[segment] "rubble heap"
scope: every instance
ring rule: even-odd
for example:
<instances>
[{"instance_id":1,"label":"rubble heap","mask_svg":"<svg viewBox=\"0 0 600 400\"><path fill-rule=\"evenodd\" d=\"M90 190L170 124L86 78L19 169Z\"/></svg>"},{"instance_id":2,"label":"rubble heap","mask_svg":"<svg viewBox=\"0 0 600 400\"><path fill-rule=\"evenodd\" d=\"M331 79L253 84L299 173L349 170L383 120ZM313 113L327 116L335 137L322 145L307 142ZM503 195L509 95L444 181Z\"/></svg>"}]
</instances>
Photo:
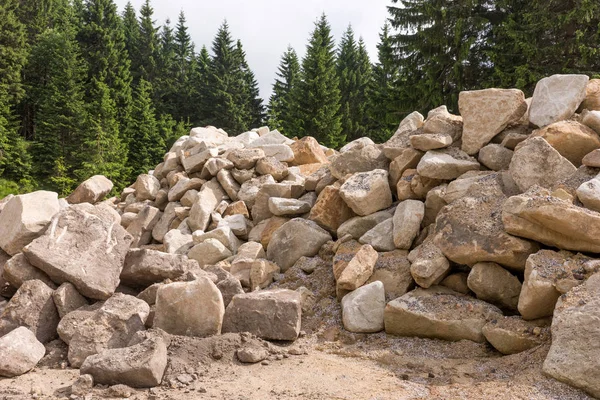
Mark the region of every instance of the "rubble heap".
<instances>
[{"instance_id":1,"label":"rubble heap","mask_svg":"<svg viewBox=\"0 0 600 400\"><path fill-rule=\"evenodd\" d=\"M169 334L200 337L245 331L265 340L296 341L302 329L302 308L310 292L269 287L299 267L308 276L319 268L331 268L335 281L335 298L341 302L343 327L350 332L370 333L384 330L391 335L488 342L503 354L514 354L553 340L543 371L551 376L600 397L600 324L600 258L600 163L600 117L598 83L582 75L556 75L540 80L530 100L518 89L489 89L459 93L459 115L450 114L445 106L430 111L426 118L415 111L402 121L396 133L383 145L362 137L337 150L325 148L310 136L295 141L265 127L233 137L214 127L196 128L178 140L153 171L142 175L117 198L104 199L114 187L103 175L90 178L65 199L45 190L6 198L0 202L0 376L15 376L31 370L45 354L44 344L57 337L69 345L68 363L97 383L149 387L160 384L166 367ZM237 355L241 361L255 362L265 359L243 351Z\"/></svg>"}]
</instances>

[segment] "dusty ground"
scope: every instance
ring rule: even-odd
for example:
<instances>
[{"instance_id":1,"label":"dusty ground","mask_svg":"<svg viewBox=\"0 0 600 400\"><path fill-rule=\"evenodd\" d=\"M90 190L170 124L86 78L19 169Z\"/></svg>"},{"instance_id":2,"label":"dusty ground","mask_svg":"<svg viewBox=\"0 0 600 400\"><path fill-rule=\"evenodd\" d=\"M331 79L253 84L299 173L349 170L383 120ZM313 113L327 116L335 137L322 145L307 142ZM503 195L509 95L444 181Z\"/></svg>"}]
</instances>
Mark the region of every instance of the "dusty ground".
<instances>
[{"instance_id":1,"label":"dusty ground","mask_svg":"<svg viewBox=\"0 0 600 400\"><path fill-rule=\"evenodd\" d=\"M502 356L488 345L465 341L453 343L437 340L393 337L382 333L369 335L349 333L342 328L340 307L336 299L331 267L320 268L309 276L294 268L286 272L286 277L275 286L297 289L303 286L312 294L305 302L302 327L306 334L294 343L269 343L246 334L227 334L206 339L171 337L169 349L169 363L161 387L143 390L131 390L131 399L221 399L225 400L342 399L390 400L419 399L483 399L566 400L592 399L582 392L544 376L541 367L549 346L545 345L517 355ZM57 340L47 346L47 355L34 371L14 379L0 379L0 399L69 398L71 385L79 375L79 371L66 368L67 345ZM264 347L271 354L266 362L250 365L241 364L234 353L240 347ZM77 399L113 398L110 388L96 387L84 397L71 397Z\"/></svg>"}]
</instances>

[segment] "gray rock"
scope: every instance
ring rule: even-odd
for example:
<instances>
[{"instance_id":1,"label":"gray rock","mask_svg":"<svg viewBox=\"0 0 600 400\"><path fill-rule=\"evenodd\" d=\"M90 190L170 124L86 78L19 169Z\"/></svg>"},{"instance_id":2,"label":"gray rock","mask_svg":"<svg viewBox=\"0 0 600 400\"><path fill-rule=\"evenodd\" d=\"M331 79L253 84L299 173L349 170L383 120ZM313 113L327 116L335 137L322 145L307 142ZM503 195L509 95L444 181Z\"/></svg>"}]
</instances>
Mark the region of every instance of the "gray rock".
<instances>
[{"instance_id":1,"label":"gray rock","mask_svg":"<svg viewBox=\"0 0 600 400\"><path fill-rule=\"evenodd\" d=\"M366 172L378 169L388 170L389 161L378 145L368 145L361 148L356 148L342 153L335 158L329 166L332 175L337 179L341 179L347 175L362 172Z\"/></svg>"},{"instance_id":2,"label":"gray rock","mask_svg":"<svg viewBox=\"0 0 600 400\"><path fill-rule=\"evenodd\" d=\"M150 307L146 302L129 295L117 293L105 302L79 308L63 317L58 326L58 333L61 339L69 345L68 359L71 365L76 368L80 367L87 357L98 353L105 349L120 348L127 346L133 336L140 330L145 330L145 323L150 312Z\"/></svg>"},{"instance_id":3,"label":"gray rock","mask_svg":"<svg viewBox=\"0 0 600 400\"><path fill-rule=\"evenodd\" d=\"M267 258L277 264L283 272L292 267L299 258L303 256L311 257L317 254L322 246L328 241L332 239L330 234L313 222L299 218L295 218L287 222L275 231L272 236L267 248Z\"/></svg>"},{"instance_id":4,"label":"gray rock","mask_svg":"<svg viewBox=\"0 0 600 400\"><path fill-rule=\"evenodd\" d=\"M575 112L586 96L586 88L589 81L589 77L585 75L555 75L541 79L537 84L529 111L529 120L532 124L542 127L558 121L569 119Z\"/></svg>"},{"instance_id":5,"label":"gray rock","mask_svg":"<svg viewBox=\"0 0 600 400\"><path fill-rule=\"evenodd\" d=\"M420 175L428 178L446 180L451 180L456 178L468 171L479 170L480 166L476 160L460 150L455 148L448 148L450 149L428 151L421 159L417 167L417 171Z\"/></svg>"},{"instance_id":6,"label":"gray rock","mask_svg":"<svg viewBox=\"0 0 600 400\"><path fill-rule=\"evenodd\" d=\"M162 217L162 214L159 209L151 206L145 206L137 215L135 219L126 227L127 231L133 238L131 245L134 248L151 243L153 230Z\"/></svg>"},{"instance_id":7,"label":"gray rock","mask_svg":"<svg viewBox=\"0 0 600 400\"><path fill-rule=\"evenodd\" d=\"M176 280L183 275L189 270L198 267L198 262L189 259L184 255L171 254L149 249L130 249L125 259L123 269L120 276L121 283L134 287L147 287L154 283L162 282L166 279Z\"/></svg>"},{"instance_id":8,"label":"gray rock","mask_svg":"<svg viewBox=\"0 0 600 400\"><path fill-rule=\"evenodd\" d=\"M311 208L310 204L300 200L296 199L288 199L276 197L271 197L268 202L269 210L273 215L279 216L300 215L309 212Z\"/></svg>"},{"instance_id":9,"label":"gray rock","mask_svg":"<svg viewBox=\"0 0 600 400\"><path fill-rule=\"evenodd\" d=\"M108 218L106 214L94 207L83 204L69 207L56 215L44 235L35 240L24 248L25 255L31 264L40 269L50 276L55 283L71 282L81 294L87 297L101 300L110 297L114 292L119 283L119 277L127 251L131 242L132 238L121 226ZM85 246L80 245L85 242Z\"/></svg>"},{"instance_id":10,"label":"gray rock","mask_svg":"<svg viewBox=\"0 0 600 400\"><path fill-rule=\"evenodd\" d=\"M108 349L87 358L81 367L81 374L91 374L96 383L109 385L122 384L136 388L146 388L160 385L167 365L167 347L160 336L147 338L144 342L126 348Z\"/></svg>"},{"instance_id":11,"label":"gray rock","mask_svg":"<svg viewBox=\"0 0 600 400\"><path fill-rule=\"evenodd\" d=\"M52 280L46 274L29 263L25 256L20 252L5 263L3 272L1 274L4 279L13 286L18 289L25 281L37 279L41 281L53 290L57 287Z\"/></svg>"},{"instance_id":12,"label":"gray rock","mask_svg":"<svg viewBox=\"0 0 600 400\"><path fill-rule=\"evenodd\" d=\"M80 184L67 198L69 204L89 203L94 204L103 199L113 188L113 184L109 179L102 175L95 175Z\"/></svg>"},{"instance_id":13,"label":"gray rock","mask_svg":"<svg viewBox=\"0 0 600 400\"><path fill-rule=\"evenodd\" d=\"M377 169L372 171L356 173L349 177L340 188L340 195L345 202L349 205L356 214L363 216L371 214L384 209L390 207L392 203L392 196L388 181L388 175L387 170Z\"/></svg>"},{"instance_id":14,"label":"gray rock","mask_svg":"<svg viewBox=\"0 0 600 400\"><path fill-rule=\"evenodd\" d=\"M139 201L150 200L154 200L159 191L161 187L160 182L155 176L147 174L142 174L138 176L136 181L134 185L136 198Z\"/></svg>"},{"instance_id":15,"label":"gray rock","mask_svg":"<svg viewBox=\"0 0 600 400\"><path fill-rule=\"evenodd\" d=\"M378 224L359 238L359 242L363 244L370 244L376 251L391 251L396 249L393 233L393 218L390 218Z\"/></svg>"},{"instance_id":16,"label":"gray rock","mask_svg":"<svg viewBox=\"0 0 600 400\"><path fill-rule=\"evenodd\" d=\"M511 150L501 145L497 144L488 144L479 151L478 160L481 164L490 169L496 171L506 170L509 168L514 152Z\"/></svg>"},{"instance_id":17,"label":"gray rock","mask_svg":"<svg viewBox=\"0 0 600 400\"><path fill-rule=\"evenodd\" d=\"M292 341L296 340L299 334L301 325L301 295L297 292L285 289L277 289L237 295L233 298L226 310L223 325L223 332L249 332L261 338L269 340L281 340Z\"/></svg>"},{"instance_id":18,"label":"gray rock","mask_svg":"<svg viewBox=\"0 0 600 400\"><path fill-rule=\"evenodd\" d=\"M347 235L351 235L353 239L358 239L364 235L367 232L372 229L380 223L392 218L394 216L389 212L384 210L363 217L359 216L351 218L340 225L337 231L337 236L341 238Z\"/></svg>"},{"instance_id":19,"label":"gray rock","mask_svg":"<svg viewBox=\"0 0 600 400\"><path fill-rule=\"evenodd\" d=\"M206 265L213 265L233 255L233 254L222 242L215 238L210 238L205 240L201 243L194 246L188 253L189 258L197 261L200 267L204 267Z\"/></svg>"},{"instance_id":20,"label":"gray rock","mask_svg":"<svg viewBox=\"0 0 600 400\"><path fill-rule=\"evenodd\" d=\"M220 334L225 310L221 292L211 280L205 277L201 277L196 280L189 282L178 282L161 286L157 291L156 304L156 310L153 327L161 329L170 334L201 337Z\"/></svg>"},{"instance_id":21,"label":"gray rock","mask_svg":"<svg viewBox=\"0 0 600 400\"><path fill-rule=\"evenodd\" d=\"M552 338L552 344L542 368L544 373L560 381L583 390L595 397L600 397L600 352L597 344L600 339L597 327L597 322L600 317L600 274L596 273L582 285L575 288L560 299L556 306L551 328Z\"/></svg>"},{"instance_id":22,"label":"gray rock","mask_svg":"<svg viewBox=\"0 0 600 400\"><path fill-rule=\"evenodd\" d=\"M52 298L53 291L49 287L39 280L31 280L23 283L16 293L11 299L0 316L0 336L5 335L20 326L26 327L33 332L38 340L43 343L47 343L56 337L59 320L59 316Z\"/></svg>"},{"instance_id":23,"label":"gray rock","mask_svg":"<svg viewBox=\"0 0 600 400\"><path fill-rule=\"evenodd\" d=\"M425 214L425 207L423 202L416 200L405 200L398 205L395 211L393 219L393 238L396 248L409 250L410 249L414 240L417 236L420 230L421 223Z\"/></svg>"},{"instance_id":24,"label":"gray rock","mask_svg":"<svg viewBox=\"0 0 600 400\"><path fill-rule=\"evenodd\" d=\"M500 310L494 306L461 294L440 286L435 286L428 289L416 289L395 300L388 303L385 309L384 317L386 333L402 336L412 336L457 341L464 339L482 343L486 341L482 331L483 326L488 322L502 317Z\"/></svg>"},{"instance_id":25,"label":"gray rock","mask_svg":"<svg viewBox=\"0 0 600 400\"><path fill-rule=\"evenodd\" d=\"M190 227L193 231L200 230L206 231L210 222L211 214L216 208L221 201L225 199L226 194L216 179L213 179L203 185L202 189L199 192L196 201L190 211L188 223Z\"/></svg>"},{"instance_id":26,"label":"gray rock","mask_svg":"<svg viewBox=\"0 0 600 400\"><path fill-rule=\"evenodd\" d=\"M238 360L243 363L257 363L263 361L270 355L267 349L259 347L245 347L237 350L236 353Z\"/></svg>"},{"instance_id":27,"label":"gray rock","mask_svg":"<svg viewBox=\"0 0 600 400\"><path fill-rule=\"evenodd\" d=\"M23 247L42 234L55 214L60 210L57 193L45 191L38 191L32 193L16 196L10 199L6 204L0 216L0 225L2 229L0 233L0 248L10 255L14 255L20 252Z\"/></svg>"},{"instance_id":28,"label":"gray rock","mask_svg":"<svg viewBox=\"0 0 600 400\"><path fill-rule=\"evenodd\" d=\"M88 305L88 301L82 296L79 293L73 285L68 282L64 283L53 292L53 298L58 314L61 319L66 315L84 306Z\"/></svg>"},{"instance_id":29,"label":"gray rock","mask_svg":"<svg viewBox=\"0 0 600 400\"><path fill-rule=\"evenodd\" d=\"M342 320L345 329L352 332L363 333L367 333L378 332L384 329L384 311L386 303L385 298L385 292L383 283L376 281L356 289L342 298Z\"/></svg>"},{"instance_id":30,"label":"gray rock","mask_svg":"<svg viewBox=\"0 0 600 400\"><path fill-rule=\"evenodd\" d=\"M18 327L0 338L0 367L0 376L9 377L13 377L21 375L33 369L45 355L45 346L37 340L35 334L25 327Z\"/></svg>"}]
</instances>

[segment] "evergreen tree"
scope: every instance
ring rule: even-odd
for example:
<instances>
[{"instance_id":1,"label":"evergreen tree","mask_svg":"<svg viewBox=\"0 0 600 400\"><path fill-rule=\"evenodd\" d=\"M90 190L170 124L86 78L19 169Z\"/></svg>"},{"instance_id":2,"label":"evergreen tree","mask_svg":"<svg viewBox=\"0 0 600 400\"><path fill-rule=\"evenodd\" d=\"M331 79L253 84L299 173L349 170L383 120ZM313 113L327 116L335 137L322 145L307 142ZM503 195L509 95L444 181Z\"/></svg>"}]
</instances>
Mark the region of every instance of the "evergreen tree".
<instances>
[{"instance_id":1,"label":"evergreen tree","mask_svg":"<svg viewBox=\"0 0 600 400\"><path fill-rule=\"evenodd\" d=\"M84 124L87 119L84 98L84 90L85 68L79 54L79 48L73 30L48 29L40 35L35 46L32 50L28 68L30 78L28 92L31 98L36 99L35 138L31 148L36 178L44 188L59 190L63 194L67 194L74 188L76 181L74 171L80 167L76 156L80 149L81 134L87 128Z\"/></svg>"},{"instance_id":2,"label":"evergreen tree","mask_svg":"<svg viewBox=\"0 0 600 400\"><path fill-rule=\"evenodd\" d=\"M123 21L124 38L125 42L125 48L127 51L130 59L132 63L131 68L132 75L135 75L139 68L135 63L140 57L138 48L140 40L140 29L138 23L136 12L130 1L129 0L125 7L124 12L122 17Z\"/></svg>"},{"instance_id":3,"label":"evergreen tree","mask_svg":"<svg viewBox=\"0 0 600 400\"><path fill-rule=\"evenodd\" d=\"M208 113L210 108L209 101L209 89L208 75L209 73L211 60L207 49L204 45L196 57L194 70L192 71L191 84L193 89L191 102L192 104L192 115L191 122L193 126L206 126L209 117Z\"/></svg>"},{"instance_id":4,"label":"evergreen tree","mask_svg":"<svg viewBox=\"0 0 600 400\"><path fill-rule=\"evenodd\" d=\"M341 41L338 53L337 68L337 74L339 79L341 100L341 108L340 108L342 127L342 133L348 141L356 139L366 135L365 117L366 105L365 91L369 81L371 69L367 51L361 38L358 44L354 38L354 32L349 26Z\"/></svg>"},{"instance_id":5,"label":"evergreen tree","mask_svg":"<svg viewBox=\"0 0 600 400\"><path fill-rule=\"evenodd\" d=\"M150 0L146 0L140 10L139 33L139 41L138 45L139 59L134 62L137 67L136 71L138 75L136 80L143 79L155 85L159 55L158 54L159 47L158 42L158 32L159 28L155 27L155 21L152 19L154 11L150 4Z\"/></svg>"},{"instance_id":6,"label":"evergreen tree","mask_svg":"<svg viewBox=\"0 0 600 400\"><path fill-rule=\"evenodd\" d=\"M212 45L213 58L210 67L208 78L210 90L209 97L210 108L209 115L209 124L220 127L230 133L247 131L250 117L247 104L243 104L243 100L249 97L244 93L245 83L241 68L242 64L242 55L232 40L228 25L225 21L219 29Z\"/></svg>"},{"instance_id":7,"label":"evergreen tree","mask_svg":"<svg viewBox=\"0 0 600 400\"><path fill-rule=\"evenodd\" d=\"M379 42L377 46L378 52L378 61L373 67L370 83L367 90L367 115L369 136L378 142L384 142L393 134L400 120L401 120L399 102L399 69L397 57L395 55L389 26L386 22L379 36Z\"/></svg>"},{"instance_id":8,"label":"evergreen tree","mask_svg":"<svg viewBox=\"0 0 600 400\"><path fill-rule=\"evenodd\" d=\"M330 26L324 13L316 23L310 39L305 57L303 58L300 78L294 92L294 102L296 106L295 114L299 127L298 136L314 136L319 142L331 147L338 147L344 144L345 138L342 134L341 118L339 113L340 107L340 101L339 80L336 74L336 60L333 40Z\"/></svg>"},{"instance_id":9,"label":"evergreen tree","mask_svg":"<svg viewBox=\"0 0 600 400\"><path fill-rule=\"evenodd\" d=\"M176 108L175 101L177 94L177 77L175 65L175 45L173 31L169 19L167 19L159 36L159 48L157 82L154 88L154 102L158 115L167 114L174 115Z\"/></svg>"},{"instance_id":10,"label":"evergreen tree","mask_svg":"<svg viewBox=\"0 0 600 400\"><path fill-rule=\"evenodd\" d=\"M130 178L134 179L138 174L146 173L157 165L166 152L164 139L160 134L155 117L155 111L152 105L151 97L152 89L150 83L142 79L139 83L137 87L132 108L132 115L131 122L128 128L131 138L129 149L129 165L132 174Z\"/></svg>"},{"instance_id":11,"label":"evergreen tree","mask_svg":"<svg viewBox=\"0 0 600 400\"><path fill-rule=\"evenodd\" d=\"M89 124L82 141L82 150L80 154L80 168L74 172L80 180L84 180L94 175L101 174L112 180L117 191L125 186L129 177L127 165L127 147L122 141L119 134L116 105L110 94L110 90L106 84L100 80L92 78L91 101L88 105Z\"/></svg>"},{"instance_id":12,"label":"evergreen tree","mask_svg":"<svg viewBox=\"0 0 600 400\"><path fill-rule=\"evenodd\" d=\"M273 93L270 99L268 109L268 125L273 129L278 129L283 133L291 137L295 136L298 129L293 113L293 106L292 91L296 84L298 79L300 68L298 57L294 49L289 45L287 49L283 55L277 73L277 77L273 86Z\"/></svg>"},{"instance_id":13,"label":"evergreen tree","mask_svg":"<svg viewBox=\"0 0 600 400\"><path fill-rule=\"evenodd\" d=\"M238 39L236 49L240 62L241 77L243 81L241 83L243 97L240 100L241 104L246 108L249 119L247 122L248 126L252 128L257 128L263 125L265 117L265 109L262 98L260 96L258 85L254 74L247 64L246 55L240 40Z\"/></svg>"},{"instance_id":14,"label":"evergreen tree","mask_svg":"<svg viewBox=\"0 0 600 400\"><path fill-rule=\"evenodd\" d=\"M475 88L491 73L489 60L487 56L487 41L490 31L490 15L494 9L493 0L392 0L393 3L400 3L399 7L389 7L391 24L400 31L394 38L399 54L401 77L405 84L401 93L401 105L404 115L416 109L423 112L445 103L451 111L457 111L458 92Z\"/></svg>"},{"instance_id":15,"label":"evergreen tree","mask_svg":"<svg viewBox=\"0 0 600 400\"><path fill-rule=\"evenodd\" d=\"M131 83L130 62L125 46L125 37L122 22L118 15L116 6L112 0L85 0L82 18L82 26L78 38L88 69L87 102L91 103L97 101L93 94L103 93L104 86L109 90L109 94L115 105L117 128L127 126L129 122L132 97ZM122 138L123 142L127 140L126 136Z\"/></svg>"},{"instance_id":16,"label":"evergreen tree","mask_svg":"<svg viewBox=\"0 0 600 400\"><path fill-rule=\"evenodd\" d=\"M195 67L194 50L193 44L189 35L185 15L182 10L179 17L175 32L174 41L174 64L175 88L176 92L172 94L170 101L172 101L174 106L172 113L175 119L186 121L191 118L191 103L192 91L191 82L193 71Z\"/></svg>"},{"instance_id":17,"label":"evergreen tree","mask_svg":"<svg viewBox=\"0 0 600 400\"><path fill-rule=\"evenodd\" d=\"M14 107L23 96L24 92L21 79L21 72L27 58L26 33L24 25L19 21L15 12L19 3L15 0L6 0L0 4L0 51L2 55L0 59L0 175L3 179L18 182L25 189L31 184L30 169L30 158L27 151L26 144L18 133L18 127L16 117L14 113ZM7 182L0 182L1 187Z\"/></svg>"}]
</instances>

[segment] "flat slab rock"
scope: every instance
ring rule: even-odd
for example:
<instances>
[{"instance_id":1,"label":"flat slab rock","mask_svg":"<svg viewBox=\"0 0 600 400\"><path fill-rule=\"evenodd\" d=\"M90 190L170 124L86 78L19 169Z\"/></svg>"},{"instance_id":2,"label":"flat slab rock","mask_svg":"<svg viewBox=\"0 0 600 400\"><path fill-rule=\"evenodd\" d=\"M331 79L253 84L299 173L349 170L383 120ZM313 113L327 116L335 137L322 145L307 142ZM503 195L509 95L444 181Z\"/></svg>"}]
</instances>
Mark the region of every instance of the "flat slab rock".
<instances>
[{"instance_id":1,"label":"flat slab rock","mask_svg":"<svg viewBox=\"0 0 600 400\"><path fill-rule=\"evenodd\" d=\"M82 295L93 299L104 300L111 296L119 284L119 277L132 237L106 212L88 204L72 205L56 214L44 235L36 239L24 249L24 253L31 264L45 272L54 281L58 283L71 282Z\"/></svg>"},{"instance_id":2,"label":"flat slab rock","mask_svg":"<svg viewBox=\"0 0 600 400\"><path fill-rule=\"evenodd\" d=\"M550 340L550 331L549 326L551 322L551 318L540 319L532 321L526 321L517 316L510 316L491 321L483 327L483 332L488 342L500 352L506 355L519 353L540 345Z\"/></svg>"},{"instance_id":3,"label":"flat slab rock","mask_svg":"<svg viewBox=\"0 0 600 400\"><path fill-rule=\"evenodd\" d=\"M269 340L277 340L292 341L296 340L299 334L301 325L302 302L300 293L285 289L271 290L235 295L226 310L223 325L223 333L234 333L249 332L261 338Z\"/></svg>"},{"instance_id":4,"label":"flat slab rock","mask_svg":"<svg viewBox=\"0 0 600 400\"><path fill-rule=\"evenodd\" d=\"M435 338L453 341L458 341L464 339L482 343L486 340L481 328L488 322L502 317L502 313L498 308L482 301L461 294L440 286L435 286L428 289L416 289L387 304L384 315L386 333L402 336L413 336L427 338Z\"/></svg>"},{"instance_id":5,"label":"flat slab rock","mask_svg":"<svg viewBox=\"0 0 600 400\"><path fill-rule=\"evenodd\" d=\"M185 255L171 254L149 249L131 249L127 254L124 263L124 267L121 273L120 278L123 283L134 287L139 286L149 286L154 283L162 282L166 279L174 280L184 275L187 271L198 267L198 263L194 260L188 259Z\"/></svg>"}]
</instances>

